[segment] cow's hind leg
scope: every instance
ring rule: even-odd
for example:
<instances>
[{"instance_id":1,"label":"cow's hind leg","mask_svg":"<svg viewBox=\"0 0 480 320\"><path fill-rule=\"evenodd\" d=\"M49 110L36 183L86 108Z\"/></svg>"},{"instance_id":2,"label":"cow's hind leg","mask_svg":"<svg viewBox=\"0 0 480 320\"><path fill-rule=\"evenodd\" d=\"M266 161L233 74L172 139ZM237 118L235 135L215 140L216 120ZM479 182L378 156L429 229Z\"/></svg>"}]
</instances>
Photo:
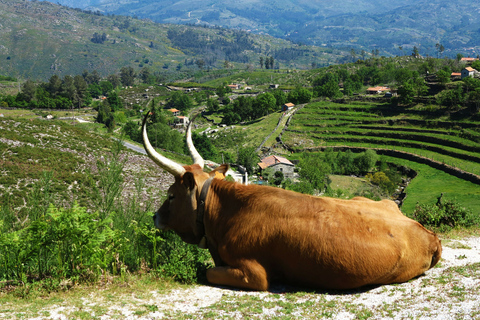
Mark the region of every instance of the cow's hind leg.
<instances>
[{"instance_id":1,"label":"cow's hind leg","mask_svg":"<svg viewBox=\"0 0 480 320\"><path fill-rule=\"evenodd\" d=\"M217 267L207 270L207 279L211 284L223 285L247 289L264 291L268 290L269 285L266 272L262 266L256 262L248 262L243 264L241 268L225 267Z\"/></svg>"}]
</instances>

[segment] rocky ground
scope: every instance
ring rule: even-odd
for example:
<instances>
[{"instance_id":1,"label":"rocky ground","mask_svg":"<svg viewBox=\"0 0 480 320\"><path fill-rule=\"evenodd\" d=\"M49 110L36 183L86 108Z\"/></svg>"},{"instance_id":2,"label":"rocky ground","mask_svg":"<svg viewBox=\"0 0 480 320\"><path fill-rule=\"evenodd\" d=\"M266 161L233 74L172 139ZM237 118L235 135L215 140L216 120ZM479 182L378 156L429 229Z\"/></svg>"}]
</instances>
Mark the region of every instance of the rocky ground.
<instances>
[{"instance_id":1,"label":"rocky ground","mask_svg":"<svg viewBox=\"0 0 480 320\"><path fill-rule=\"evenodd\" d=\"M172 319L240 319L247 318L270 319L480 319L480 237L469 237L462 239L443 239L444 248L441 262L423 276L405 283L345 292L315 292L302 289L275 285L270 292L251 292L219 287L200 285L151 290L140 292L130 291L115 293L105 290L90 290L85 294L68 299L43 304L32 312L29 307L16 308L14 303L0 306L0 319L20 318L35 319Z\"/></svg>"}]
</instances>

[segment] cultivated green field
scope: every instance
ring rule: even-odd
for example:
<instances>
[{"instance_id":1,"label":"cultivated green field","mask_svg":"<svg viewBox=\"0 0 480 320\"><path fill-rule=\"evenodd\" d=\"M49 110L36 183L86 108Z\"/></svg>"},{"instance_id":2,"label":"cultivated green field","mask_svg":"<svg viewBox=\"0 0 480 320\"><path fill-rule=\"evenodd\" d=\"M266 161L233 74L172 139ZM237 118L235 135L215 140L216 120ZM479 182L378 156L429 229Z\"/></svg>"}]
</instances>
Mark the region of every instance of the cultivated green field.
<instances>
[{"instance_id":1,"label":"cultivated green field","mask_svg":"<svg viewBox=\"0 0 480 320\"><path fill-rule=\"evenodd\" d=\"M467 118L453 121L426 108L418 107L411 110L373 103L341 104L323 101L309 104L295 114L282 138L284 143L296 152L316 150L320 147L346 147L388 149L406 152L450 165L476 175L480 174L480 121L476 118ZM453 199L476 212L480 212L480 185L466 181L427 165L402 159L384 156L387 161L411 168L418 172L418 176L411 182L407 189L407 197L402 209L407 213L412 213L417 203L426 203L433 204L442 192L447 199Z\"/></svg>"}]
</instances>

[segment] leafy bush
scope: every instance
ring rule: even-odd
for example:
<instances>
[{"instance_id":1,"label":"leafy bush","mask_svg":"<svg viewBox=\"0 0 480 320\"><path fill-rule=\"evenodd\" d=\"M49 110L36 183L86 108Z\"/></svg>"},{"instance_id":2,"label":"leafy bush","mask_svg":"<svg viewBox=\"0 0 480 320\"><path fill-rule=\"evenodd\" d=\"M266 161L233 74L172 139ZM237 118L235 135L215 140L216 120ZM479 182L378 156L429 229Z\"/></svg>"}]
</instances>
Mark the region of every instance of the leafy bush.
<instances>
[{"instance_id":1,"label":"leafy bush","mask_svg":"<svg viewBox=\"0 0 480 320\"><path fill-rule=\"evenodd\" d=\"M389 194L393 193L395 190L395 185L384 172L377 172L372 175L371 173L368 174L364 177L367 179L373 184L378 185L381 189Z\"/></svg>"},{"instance_id":2,"label":"leafy bush","mask_svg":"<svg viewBox=\"0 0 480 320\"><path fill-rule=\"evenodd\" d=\"M194 245L189 245L183 242L177 235L172 232L166 232L162 234L163 240L159 249L159 254L160 264L157 270L163 276L184 283L193 283L201 279L201 276L207 268L207 261L211 260L208 251L200 249Z\"/></svg>"},{"instance_id":3,"label":"leafy bush","mask_svg":"<svg viewBox=\"0 0 480 320\"><path fill-rule=\"evenodd\" d=\"M87 213L85 208L79 206L75 203L72 208L67 209L50 206L46 214L34 221L25 228L15 232L2 234L0 241L1 252L0 257L0 278L7 279L16 279L24 282L27 275L41 277L48 275L64 278L82 278L100 274L99 270L105 269L112 259L111 244L114 238L114 233L109 226L111 219L100 220L98 213Z\"/></svg>"},{"instance_id":4,"label":"leafy bush","mask_svg":"<svg viewBox=\"0 0 480 320\"><path fill-rule=\"evenodd\" d=\"M453 228L460 227L471 227L480 224L480 218L478 215L474 215L472 211L460 206L455 200L442 200L442 196L440 196L436 204L432 205L425 204L421 205L417 205L413 214L414 219L422 224L430 227L437 228L441 231L447 231Z\"/></svg>"},{"instance_id":5,"label":"leafy bush","mask_svg":"<svg viewBox=\"0 0 480 320\"><path fill-rule=\"evenodd\" d=\"M131 192L128 199L121 196L124 186L122 175L125 162L120 153L120 141L108 156L97 162L97 172L92 172L91 181L96 187L89 200L96 205L96 210L92 212L76 203L70 208L63 208L49 203L54 202L53 177L52 173L45 173L27 197L26 207L21 211L11 204L7 196L0 207L0 280L11 280L22 285L21 296L29 296L32 282L36 283L40 280L45 283L47 290L58 290L62 279L72 283L97 281L104 274L124 275L128 272L153 271L164 277L187 283L198 281L198 275L204 271L210 258L208 252L182 242L179 237L172 233L161 233L153 226L149 203L141 207L140 202L145 202L140 195L145 186L144 179L139 175L135 183L135 192Z\"/></svg>"}]
</instances>

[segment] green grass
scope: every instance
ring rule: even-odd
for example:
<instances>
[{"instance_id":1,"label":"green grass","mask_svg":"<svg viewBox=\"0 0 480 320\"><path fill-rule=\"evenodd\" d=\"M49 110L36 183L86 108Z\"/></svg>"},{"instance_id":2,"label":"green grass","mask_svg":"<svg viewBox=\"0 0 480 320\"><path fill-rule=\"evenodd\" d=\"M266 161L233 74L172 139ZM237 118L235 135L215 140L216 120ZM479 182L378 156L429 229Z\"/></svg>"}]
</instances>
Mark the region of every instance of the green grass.
<instances>
[{"instance_id":1,"label":"green grass","mask_svg":"<svg viewBox=\"0 0 480 320\"><path fill-rule=\"evenodd\" d=\"M405 166L417 171L418 175L411 181L406 190L407 196L402 207L403 213L412 214L417 203L424 204L435 204L442 192L447 199L455 199L463 206L470 209L474 212L480 212L480 186L476 184L457 178L442 171L434 169L427 165L402 159L400 159L384 156L386 161Z\"/></svg>"}]
</instances>

